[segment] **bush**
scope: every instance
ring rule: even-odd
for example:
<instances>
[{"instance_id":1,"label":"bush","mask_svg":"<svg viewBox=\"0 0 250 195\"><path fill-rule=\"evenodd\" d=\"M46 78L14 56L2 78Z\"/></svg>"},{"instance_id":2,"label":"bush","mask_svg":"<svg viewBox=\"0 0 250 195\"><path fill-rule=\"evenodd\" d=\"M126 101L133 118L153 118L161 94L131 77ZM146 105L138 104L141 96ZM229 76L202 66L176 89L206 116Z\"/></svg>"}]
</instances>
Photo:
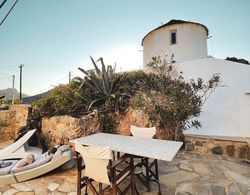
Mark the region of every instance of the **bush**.
<instances>
[{"instance_id":1,"label":"bush","mask_svg":"<svg viewBox=\"0 0 250 195\"><path fill-rule=\"evenodd\" d=\"M9 109L9 105L7 104L1 104L0 106L0 110L8 110Z\"/></svg>"},{"instance_id":2,"label":"bush","mask_svg":"<svg viewBox=\"0 0 250 195\"><path fill-rule=\"evenodd\" d=\"M40 116L69 115L76 117L89 113L97 113L100 119L102 131L107 132L115 132L115 118L130 106L134 108L144 110L148 115L152 124L158 127L165 132L168 138L174 140L181 140L184 132L182 131L192 126L199 127L202 125L196 120L192 118L200 115L202 106L206 100L219 84L220 79L218 75L215 75L205 84L202 79L192 80L188 83L181 77L173 79L169 71L167 75L153 73L147 74L141 71L134 71L115 74L113 69L110 67L106 69L103 60L99 59L103 68L99 69L91 57L95 70L87 71L80 69L86 76L82 78L74 78L71 84L67 85L61 85L52 90L49 96L33 104L33 109L34 113ZM168 64L158 59L155 63L161 63ZM172 69L166 68L163 70L171 71Z\"/></svg>"},{"instance_id":3,"label":"bush","mask_svg":"<svg viewBox=\"0 0 250 195\"><path fill-rule=\"evenodd\" d=\"M150 90L138 91L137 94L130 99L130 106L136 109L141 109L145 111L148 115L152 124L159 127L160 129L164 130L168 139L177 140L181 140L183 136L183 130L193 126L197 128L202 125L196 120L191 120L195 117L200 115L202 106L211 92L215 89L219 82L219 78L216 74L209 81L208 83L204 84L200 78L196 81L185 82L181 77L176 80L158 80L158 82L165 83L165 87L160 90Z\"/></svg>"},{"instance_id":4,"label":"bush","mask_svg":"<svg viewBox=\"0 0 250 195\"><path fill-rule=\"evenodd\" d=\"M33 114L41 117L46 116L48 117L60 115L69 115L74 116L81 115L77 112L81 112L81 114L85 114L87 105L84 102L74 90L75 89L76 89L79 84L73 82L69 85L60 85L51 90L50 94L44 98L34 102L32 104L33 109L32 110Z\"/></svg>"}]
</instances>

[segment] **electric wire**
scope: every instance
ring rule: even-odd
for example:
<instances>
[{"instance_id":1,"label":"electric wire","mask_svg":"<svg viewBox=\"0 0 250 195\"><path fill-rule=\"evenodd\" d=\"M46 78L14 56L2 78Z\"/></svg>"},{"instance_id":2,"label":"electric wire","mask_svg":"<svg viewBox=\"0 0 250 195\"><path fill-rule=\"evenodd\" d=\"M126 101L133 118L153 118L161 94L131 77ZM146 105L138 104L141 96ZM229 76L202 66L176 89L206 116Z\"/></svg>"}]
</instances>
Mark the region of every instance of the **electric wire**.
<instances>
[{"instance_id":1,"label":"electric wire","mask_svg":"<svg viewBox=\"0 0 250 195\"><path fill-rule=\"evenodd\" d=\"M10 13L17 3L19 1L17 0L16 1L6 15L2 21L1 20L0 26L1 26Z\"/></svg>"},{"instance_id":2,"label":"electric wire","mask_svg":"<svg viewBox=\"0 0 250 195\"><path fill-rule=\"evenodd\" d=\"M5 4L7 0L5 0L1 3L0 8L1 9L4 4Z\"/></svg>"}]
</instances>

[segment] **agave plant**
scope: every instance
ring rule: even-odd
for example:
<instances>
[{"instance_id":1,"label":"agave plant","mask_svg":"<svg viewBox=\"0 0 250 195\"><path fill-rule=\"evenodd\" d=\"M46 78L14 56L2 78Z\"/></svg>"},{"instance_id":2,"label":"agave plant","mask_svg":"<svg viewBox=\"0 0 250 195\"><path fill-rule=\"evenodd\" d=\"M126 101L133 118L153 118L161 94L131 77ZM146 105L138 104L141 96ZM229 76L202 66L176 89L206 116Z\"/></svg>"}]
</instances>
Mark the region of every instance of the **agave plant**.
<instances>
[{"instance_id":1,"label":"agave plant","mask_svg":"<svg viewBox=\"0 0 250 195\"><path fill-rule=\"evenodd\" d=\"M86 84L90 89L92 89L95 95L95 99L91 102L88 109L90 109L93 105L99 101L105 101L105 109L110 109L110 104L112 99L115 98L114 87L114 70L111 66L107 66L107 69L104 63L103 58L101 58L95 62L91 56L90 57L92 62L94 66L94 70L89 70L87 71L79 67L78 69L85 74L86 78L81 81L81 87ZM99 69L96 63L96 62L100 62L102 67Z\"/></svg>"}]
</instances>

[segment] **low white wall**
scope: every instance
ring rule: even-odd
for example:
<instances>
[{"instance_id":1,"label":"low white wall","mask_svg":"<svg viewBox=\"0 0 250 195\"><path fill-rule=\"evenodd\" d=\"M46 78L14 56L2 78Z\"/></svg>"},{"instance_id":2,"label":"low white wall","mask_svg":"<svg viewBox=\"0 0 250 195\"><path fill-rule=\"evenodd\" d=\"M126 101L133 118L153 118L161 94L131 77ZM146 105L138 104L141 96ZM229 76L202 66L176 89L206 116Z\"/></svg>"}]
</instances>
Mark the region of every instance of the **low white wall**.
<instances>
[{"instance_id":1,"label":"low white wall","mask_svg":"<svg viewBox=\"0 0 250 195\"><path fill-rule=\"evenodd\" d=\"M238 63L218 59L212 58L203 59L184 62L175 65L179 71L183 71L183 75L185 79L197 78L202 77L206 82L214 73L220 73L223 87L218 87L214 93L209 97L202 109L202 113L198 119L202 124L202 128L198 129L193 128L184 132L189 134L206 135L232 136L239 137L250 137L250 93L250 82L250 66Z\"/></svg>"}]
</instances>

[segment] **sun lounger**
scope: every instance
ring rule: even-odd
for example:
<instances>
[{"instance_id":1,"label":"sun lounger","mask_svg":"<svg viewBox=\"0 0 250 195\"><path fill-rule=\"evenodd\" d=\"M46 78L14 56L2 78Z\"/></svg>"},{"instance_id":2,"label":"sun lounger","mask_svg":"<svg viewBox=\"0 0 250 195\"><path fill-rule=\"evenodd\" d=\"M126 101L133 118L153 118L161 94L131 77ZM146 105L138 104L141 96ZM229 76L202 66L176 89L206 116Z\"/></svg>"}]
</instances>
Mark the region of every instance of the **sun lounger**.
<instances>
[{"instance_id":1,"label":"sun lounger","mask_svg":"<svg viewBox=\"0 0 250 195\"><path fill-rule=\"evenodd\" d=\"M21 182L32 179L39 176L49 172L59 167L69 161L72 157L72 152L70 148L69 150L60 153L60 151L56 154L52 155L44 154L37 156L36 155L35 162L31 164L24 167L18 168L16 166L17 161L12 164L14 164L8 171L5 167L5 175L0 175L0 186L15 183ZM0 171L1 173L1 168Z\"/></svg>"},{"instance_id":2,"label":"sun lounger","mask_svg":"<svg viewBox=\"0 0 250 195\"><path fill-rule=\"evenodd\" d=\"M18 140L12 144L0 150L0 160L5 159L23 158L24 158L29 154L39 155L42 154L42 149L34 147L28 146L27 142L34 133L35 133L36 129L28 131L23 137L22 137Z\"/></svg>"}]
</instances>

